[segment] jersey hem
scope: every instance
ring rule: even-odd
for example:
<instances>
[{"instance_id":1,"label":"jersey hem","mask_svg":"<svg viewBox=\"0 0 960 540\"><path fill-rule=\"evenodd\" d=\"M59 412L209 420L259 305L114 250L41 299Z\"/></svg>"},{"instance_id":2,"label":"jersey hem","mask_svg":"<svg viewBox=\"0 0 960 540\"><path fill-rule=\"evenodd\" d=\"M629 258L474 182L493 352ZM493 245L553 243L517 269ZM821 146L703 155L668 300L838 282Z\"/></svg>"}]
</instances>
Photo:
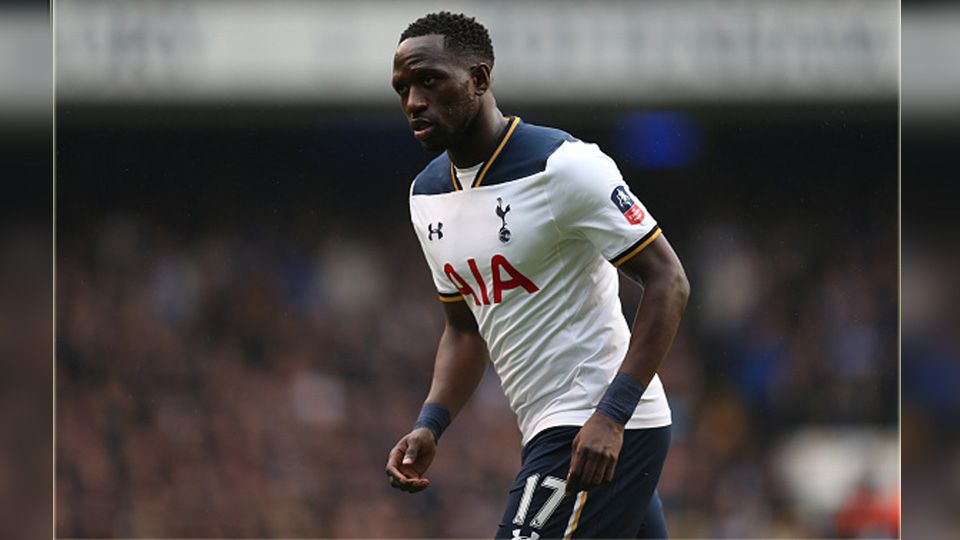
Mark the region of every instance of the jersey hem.
<instances>
[{"instance_id":1,"label":"jersey hem","mask_svg":"<svg viewBox=\"0 0 960 540\"><path fill-rule=\"evenodd\" d=\"M536 435L545 430L551 428L565 426L575 426L582 427L584 424L592 415L594 411L579 411L553 415L542 421L536 424L534 428L528 433L522 435L521 446L526 446ZM655 418L651 419L632 417L625 426L625 429L649 429L662 427L672 425L672 417L669 411L664 414L660 414Z\"/></svg>"}]
</instances>

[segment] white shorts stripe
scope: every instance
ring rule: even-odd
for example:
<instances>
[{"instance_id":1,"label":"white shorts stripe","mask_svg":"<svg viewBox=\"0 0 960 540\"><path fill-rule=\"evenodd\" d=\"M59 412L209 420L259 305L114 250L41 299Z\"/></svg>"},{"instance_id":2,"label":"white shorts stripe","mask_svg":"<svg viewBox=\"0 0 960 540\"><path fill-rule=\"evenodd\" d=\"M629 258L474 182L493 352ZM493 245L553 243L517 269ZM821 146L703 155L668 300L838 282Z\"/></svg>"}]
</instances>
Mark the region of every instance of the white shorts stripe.
<instances>
[{"instance_id":1,"label":"white shorts stripe","mask_svg":"<svg viewBox=\"0 0 960 540\"><path fill-rule=\"evenodd\" d=\"M581 513L587 497L587 491L580 491L577 495L567 527L563 535L564 540L569 540L572 538L572 534L576 531Z\"/></svg>"}]
</instances>

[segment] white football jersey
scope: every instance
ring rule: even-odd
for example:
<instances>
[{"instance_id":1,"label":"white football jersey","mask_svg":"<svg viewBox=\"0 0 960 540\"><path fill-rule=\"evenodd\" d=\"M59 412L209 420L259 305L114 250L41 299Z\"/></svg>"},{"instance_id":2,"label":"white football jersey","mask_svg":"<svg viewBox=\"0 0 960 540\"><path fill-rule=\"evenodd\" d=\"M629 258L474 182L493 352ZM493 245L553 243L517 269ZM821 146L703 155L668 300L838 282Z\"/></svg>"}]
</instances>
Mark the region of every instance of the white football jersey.
<instances>
[{"instance_id":1,"label":"white football jersey","mask_svg":"<svg viewBox=\"0 0 960 540\"><path fill-rule=\"evenodd\" d=\"M619 300L617 266L641 251L661 233L657 223L626 185L615 163L594 144L584 143L561 131L524 123L513 116L494 153L485 162L468 170L456 170L445 152L432 161L412 182L410 201L411 219L442 301L465 301L473 313L522 434L523 445L545 428L585 424L617 372L627 351L630 334ZM671 423L670 411L661 382L654 376L626 428L660 427Z\"/></svg>"}]
</instances>

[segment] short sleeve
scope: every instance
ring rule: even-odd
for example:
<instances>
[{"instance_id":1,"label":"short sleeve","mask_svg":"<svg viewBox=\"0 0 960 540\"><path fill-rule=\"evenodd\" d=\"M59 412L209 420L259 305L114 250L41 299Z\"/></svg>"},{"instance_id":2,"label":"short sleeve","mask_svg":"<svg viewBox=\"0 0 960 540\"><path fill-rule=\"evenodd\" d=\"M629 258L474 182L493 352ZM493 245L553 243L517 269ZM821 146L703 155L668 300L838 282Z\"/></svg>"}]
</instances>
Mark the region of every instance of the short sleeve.
<instances>
[{"instance_id":1,"label":"short sleeve","mask_svg":"<svg viewBox=\"0 0 960 540\"><path fill-rule=\"evenodd\" d=\"M659 225L626 183L614 161L595 145L578 141L564 143L548 160L547 170L551 175L549 188L551 207L558 227L564 236L577 236L587 239L612 264L619 266L641 251L660 234Z\"/></svg>"},{"instance_id":2,"label":"short sleeve","mask_svg":"<svg viewBox=\"0 0 960 540\"><path fill-rule=\"evenodd\" d=\"M410 203L410 215L412 225L421 247L422 252L429 267L434 284L440 300L446 302L454 302L463 300L462 294L452 285L451 281L446 275L440 263L432 254L428 247L426 235L433 234L438 236L443 234L441 223L427 223L421 217L418 206L411 194Z\"/></svg>"}]
</instances>

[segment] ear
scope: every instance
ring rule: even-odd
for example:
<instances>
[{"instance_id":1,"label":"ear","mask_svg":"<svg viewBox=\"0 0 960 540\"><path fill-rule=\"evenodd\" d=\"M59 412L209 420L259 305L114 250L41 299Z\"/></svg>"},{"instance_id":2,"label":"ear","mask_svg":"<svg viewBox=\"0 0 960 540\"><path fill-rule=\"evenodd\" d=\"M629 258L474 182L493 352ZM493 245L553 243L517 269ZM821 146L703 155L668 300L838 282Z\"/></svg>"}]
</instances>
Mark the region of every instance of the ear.
<instances>
[{"instance_id":1,"label":"ear","mask_svg":"<svg viewBox=\"0 0 960 540\"><path fill-rule=\"evenodd\" d=\"M480 96L484 94L489 90L492 83L491 69L489 65L485 63L479 63L470 67L470 74L474 84L474 91L475 95Z\"/></svg>"}]
</instances>

